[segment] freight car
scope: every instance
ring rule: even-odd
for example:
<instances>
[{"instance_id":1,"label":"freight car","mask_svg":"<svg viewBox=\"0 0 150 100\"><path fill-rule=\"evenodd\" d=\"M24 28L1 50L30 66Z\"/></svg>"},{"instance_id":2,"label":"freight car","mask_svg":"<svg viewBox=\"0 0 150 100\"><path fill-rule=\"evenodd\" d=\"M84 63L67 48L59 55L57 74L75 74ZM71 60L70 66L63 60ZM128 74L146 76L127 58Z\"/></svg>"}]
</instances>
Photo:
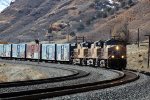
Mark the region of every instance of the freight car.
<instances>
[{"instance_id":1,"label":"freight car","mask_svg":"<svg viewBox=\"0 0 150 100\"><path fill-rule=\"evenodd\" d=\"M12 44L12 58L17 59L25 59L26 57L26 44Z\"/></svg>"},{"instance_id":2,"label":"freight car","mask_svg":"<svg viewBox=\"0 0 150 100\"><path fill-rule=\"evenodd\" d=\"M71 44L65 43L67 44L57 44L56 47L56 62L64 63L68 63L72 64L72 63L73 57L72 59L73 55L73 51L75 47L76 49L76 44L75 43Z\"/></svg>"},{"instance_id":3,"label":"freight car","mask_svg":"<svg viewBox=\"0 0 150 100\"><path fill-rule=\"evenodd\" d=\"M19 59L30 60L48 61L53 62L66 63L82 65L86 66L86 65L90 66L99 67L106 67L116 69L125 69L127 61L126 60L126 45L124 41L116 39L109 39L111 40L103 41L97 41L93 43L91 42L86 42L75 44L77 43L69 44L70 43L62 44L0 44L0 57L3 58Z\"/></svg>"},{"instance_id":4,"label":"freight car","mask_svg":"<svg viewBox=\"0 0 150 100\"><path fill-rule=\"evenodd\" d=\"M0 44L0 57L9 59L12 58L12 44Z\"/></svg>"},{"instance_id":5,"label":"freight car","mask_svg":"<svg viewBox=\"0 0 150 100\"><path fill-rule=\"evenodd\" d=\"M56 44L42 44L41 47L42 48L41 51L41 59L45 61L55 62L56 60Z\"/></svg>"},{"instance_id":6,"label":"freight car","mask_svg":"<svg viewBox=\"0 0 150 100\"><path fill-rule=\"evenodd\" d=\"M37 44L27 44L26 49L26 59L31 60L36 60L41 59L41 45Z\"/></svg>"}]
</instances>

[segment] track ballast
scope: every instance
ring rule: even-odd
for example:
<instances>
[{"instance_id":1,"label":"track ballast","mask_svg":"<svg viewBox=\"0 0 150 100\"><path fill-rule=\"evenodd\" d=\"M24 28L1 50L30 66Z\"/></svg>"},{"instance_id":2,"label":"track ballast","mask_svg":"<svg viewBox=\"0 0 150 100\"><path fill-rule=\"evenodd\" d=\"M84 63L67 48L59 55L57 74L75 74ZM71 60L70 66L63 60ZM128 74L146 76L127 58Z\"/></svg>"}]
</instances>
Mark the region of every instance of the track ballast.
<instances>
[{"instance_id":1,"label":"track ballast","mask_svg":"<svg viewBox=\"0 0 150 100\"><path fill-rule=\"evenodd\" d=\"M7 93L1 93L0 96L1 99L12 99L16 100L16 99L20 100L25 99L39 99L50 98L60 96L71 94L84 92L93 90L102 89L119 85L124 84L129 82L134 81L140 77L136 74L132 72L126 71L124 71L124 74L117 72L119 73L119 77L111 80L100 81L88 83L82 83L65 86L53 87L51 87L43 89L38 88L35 90L20 91ZM86 77L84 76L88 77L89 73L83 72L85 71L80 71L78 70L76 74L70 77L70 76L66 78L60 78L60 81L64 81L61 79L68 80L72 80L77 78ZM26 86L27 85L32 85L37 84L35 85L42 84L47 84L49 82L53 82L51 81L43 81L41 84L41 81L37 81L33 82L31 81L30 83L26 82ZM9 86L7 82L7 85L2 84L7 88L7 87L11 87L11 85L10 86ZM57 82L54 78L54 83L57 83L58 81ZM12 85L14 88L15 86L15 84ZM18 85L18 86L22 86L23 85ZM19 82L18 84L20 84ZM2 85L1 86L2 88Z\"/></svg>"}]
</instances>

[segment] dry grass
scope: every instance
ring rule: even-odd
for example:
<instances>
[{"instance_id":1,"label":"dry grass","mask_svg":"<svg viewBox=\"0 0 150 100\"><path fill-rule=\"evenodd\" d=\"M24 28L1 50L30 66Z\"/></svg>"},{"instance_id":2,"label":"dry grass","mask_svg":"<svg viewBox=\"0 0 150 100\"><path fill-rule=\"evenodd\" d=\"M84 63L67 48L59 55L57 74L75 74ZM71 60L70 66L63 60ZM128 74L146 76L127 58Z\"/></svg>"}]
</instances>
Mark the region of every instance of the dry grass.
<instances>
[{"instance_id":1,"label":"dry grass","mask_svg":"<svg viewBox=\"0 0 150 100\"><path fill-rule=\"evenodd\" d=\"M8 82L21 81L30 80L43 79L47 78L47 75L44 73L40 71L36 70L32 68L26 67L22 67L22 65L9 64L1 63L0 66L0 83L3 82Z\"/></svg>"},{"instance_id":2,"label":"dry grass","mask_svg":"<svg viewBox=\"0 0 150 100\"><path fill-rule=\"evenodd\" d=\"M148 54L148 44L145 44L141 43L139 49L138 46L134 44L132 45L128 45L127 48L127 57L128 67L126 68L131 69L143 71L150 72L150 68L147 68Z\"/></svg>"}]
</instances>

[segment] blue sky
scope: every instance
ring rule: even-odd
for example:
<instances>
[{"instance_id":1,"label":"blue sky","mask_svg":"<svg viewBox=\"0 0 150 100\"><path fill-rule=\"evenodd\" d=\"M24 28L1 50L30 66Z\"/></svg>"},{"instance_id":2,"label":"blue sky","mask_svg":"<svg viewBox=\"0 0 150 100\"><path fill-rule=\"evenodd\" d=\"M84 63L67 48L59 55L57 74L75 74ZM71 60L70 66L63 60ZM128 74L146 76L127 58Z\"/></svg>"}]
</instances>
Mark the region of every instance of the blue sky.
<instances>
[{"instance_id":1,"label":"blue sky","mask_svg":"<svg viewBox=\"0 0 150 100\"><path fill-rule=\"evenodd\" d=\"M12 1L10 0L0 0L0 12L8 6L10 5L8 4Z\"/></svg>"}]
</instances>

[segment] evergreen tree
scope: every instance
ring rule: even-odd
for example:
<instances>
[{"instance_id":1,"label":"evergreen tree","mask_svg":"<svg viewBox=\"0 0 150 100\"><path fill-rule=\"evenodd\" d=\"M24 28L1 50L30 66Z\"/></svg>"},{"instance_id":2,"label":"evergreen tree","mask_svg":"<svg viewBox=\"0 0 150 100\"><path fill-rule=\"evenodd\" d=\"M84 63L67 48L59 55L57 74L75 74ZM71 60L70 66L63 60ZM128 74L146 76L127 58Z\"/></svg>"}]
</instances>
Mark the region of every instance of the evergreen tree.
<instances>
[{"instance_id":1,"label":"evergreen tree","mask_svg":"<svg viewBox=\"0 0 150 100\"><path fill-rule=\"evenodd\" d=\"M123 9L126 5L126 2L124 1L121 2L121 6Z\"/></svg>"},{"instance_id":2,"label":"evergreen tree","mask_svg":"<svg viewBox=\"0 0 150 100\"><path fill-rule=\"evenodd\" d=\"M133 1L132 0L128 0L128 5L134 4L133 3Z\"/></svg>"}]
</instances>

